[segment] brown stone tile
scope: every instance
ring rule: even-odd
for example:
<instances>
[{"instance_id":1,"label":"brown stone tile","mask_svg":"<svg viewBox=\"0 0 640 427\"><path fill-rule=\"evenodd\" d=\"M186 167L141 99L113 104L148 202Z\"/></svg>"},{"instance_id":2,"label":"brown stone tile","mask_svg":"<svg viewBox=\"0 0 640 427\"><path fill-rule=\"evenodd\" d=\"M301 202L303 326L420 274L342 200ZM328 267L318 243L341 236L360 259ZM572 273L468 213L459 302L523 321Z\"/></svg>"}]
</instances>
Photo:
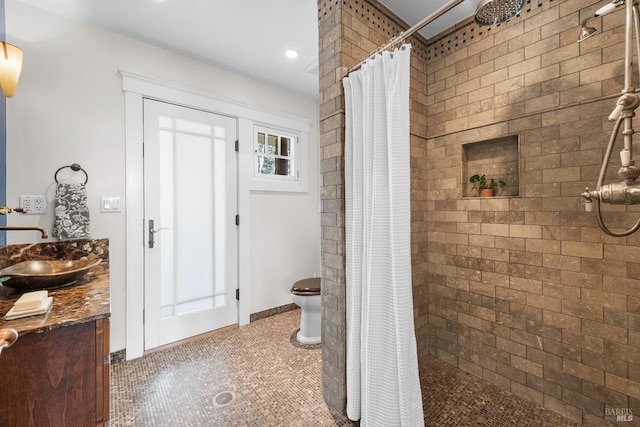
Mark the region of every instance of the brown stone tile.
<instances>
[{"instance_id":1,"label":"brown stone tile","mask_svg":"<svg viewBox=\"0 0 640 427\"><path fill-rule=\"evenodd\" d=\"M510 382L506 377L487 370L483 371L484 378L504 386L500 388L488 382L433 358L428 357L420 362L421 382L423 393L423 402L426 425L435 427L448 426L504 426L508 425L527 426L577 426L578 424L551 412L541 409L530 402L531 392L523 399L515 396L503 388Z\"/></svg>"},{"instance_id":2,"label":"brown stone tile","mask_svg":"<svg viewBox=\"0 0 640 427\"><path fill-rule=\"evenodd\" d=\"M111 426L188 426L239 425L272 426L313 424L320 426L351 425L347 418L328 409L322 397L321 363L320 346L302 346L292 343L299 324L299 309L256 321L233 330L206 335L183 344L148 354L138 359L113 364L111 383L112 398L111 409Z\"/></svg>"}]
</instances>

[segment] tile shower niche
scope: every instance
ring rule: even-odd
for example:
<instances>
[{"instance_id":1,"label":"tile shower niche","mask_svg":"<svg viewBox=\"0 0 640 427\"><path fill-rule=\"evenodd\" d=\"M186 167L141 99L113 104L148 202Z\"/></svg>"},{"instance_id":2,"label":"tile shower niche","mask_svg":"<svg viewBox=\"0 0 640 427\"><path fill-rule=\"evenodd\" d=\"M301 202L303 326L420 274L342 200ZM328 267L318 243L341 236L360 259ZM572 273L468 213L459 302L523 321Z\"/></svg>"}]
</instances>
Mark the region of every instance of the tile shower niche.
<instances>
[{"instance_id":1,"label":"tile shower niche","mask_svg":"<svg viewBox=\"0 0 640 427\"><path fill-rule=\"evenodd\" d=\"M462 146L463 197L473 197L478 196L478 192L469 180L472 175L476 174L481 175L485 174L488 180L492 178L497 182L501 180L507 182L504 188L496 187L496 197L507 196L511 197L519 196L519 139L517 135L503 137L464 144Z\"/></svg>"}]
</instances>

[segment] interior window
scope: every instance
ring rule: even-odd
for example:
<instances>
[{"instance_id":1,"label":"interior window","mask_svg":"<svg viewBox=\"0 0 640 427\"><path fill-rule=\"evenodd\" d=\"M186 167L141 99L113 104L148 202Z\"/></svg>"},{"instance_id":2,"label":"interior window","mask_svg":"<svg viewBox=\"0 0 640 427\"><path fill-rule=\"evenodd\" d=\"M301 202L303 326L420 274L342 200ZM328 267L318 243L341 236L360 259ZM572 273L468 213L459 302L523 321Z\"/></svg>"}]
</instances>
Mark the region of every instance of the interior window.
<instances>
[{"instance_id":1,"label":"interior window","mask_svg":"<svg viewBox=\"0 0 640 427\"><path fill-rule=\"evenodd\" d=\"M285 132L272 129L256 128L255 137L255 171L257 176L266 178L295 180L298 176L298 172L296 169L296 136Z\"/></svg>"}]
</instances>

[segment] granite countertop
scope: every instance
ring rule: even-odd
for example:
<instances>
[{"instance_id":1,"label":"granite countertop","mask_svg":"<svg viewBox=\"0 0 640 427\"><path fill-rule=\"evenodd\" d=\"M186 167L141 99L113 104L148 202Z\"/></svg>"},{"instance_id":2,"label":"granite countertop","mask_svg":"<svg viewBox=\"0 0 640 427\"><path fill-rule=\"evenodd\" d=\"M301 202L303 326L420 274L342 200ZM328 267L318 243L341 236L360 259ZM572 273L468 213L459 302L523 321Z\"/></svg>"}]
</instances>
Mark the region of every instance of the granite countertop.
<instances>
[{"instance_id":1,"label":"granite countertop","mask_svg":"<svg viewBox=\"0 0 640 427\"><path fill-rule=\"evenodd\" d=\"M80 280L69 286L48 290L49 296L53 297L53 303L51 309L45 314L6 321L5 316L22 293L6 286L0 286L0 328L8 327L16 330L19 335L44 332L53 329L93 321L110 316L110 289L108 251L108 242L104 240L89 240L85 242L75 242L70 246L69 257L77 258L79 249L85 249L83 255L91 253L102 256L103 262L97 266L90 269ZM11 264L21 260L31 258L31 254L38 254L38 258L42 257L44 252L50 252L52 244L48 244L47 248L42 249L47 243L36 245L22 246L16 249L19 255L10 256ZM66 258L65 256L56 256L55 259ZM0 265L4 264L0 259Z\"/></svg>"}]
</instances>

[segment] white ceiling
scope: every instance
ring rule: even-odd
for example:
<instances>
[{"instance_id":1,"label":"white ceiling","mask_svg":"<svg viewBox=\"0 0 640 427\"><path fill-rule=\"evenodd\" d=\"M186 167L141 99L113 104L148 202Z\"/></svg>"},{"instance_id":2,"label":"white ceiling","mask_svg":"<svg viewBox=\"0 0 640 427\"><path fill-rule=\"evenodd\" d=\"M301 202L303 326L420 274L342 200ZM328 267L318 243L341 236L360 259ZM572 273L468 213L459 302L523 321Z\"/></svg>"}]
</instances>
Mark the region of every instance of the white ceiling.
<instances>
[{"instance_id":1,"label":"white ceiling","mask_svg":"<svg viewBox=\"0 0 640 427\"><path fill-rule=\"evenodd\" d=\"M310 96L318 97L318 47L317 0L16 0L83 22L95 25L213 64ZM412 25L445 4L449 0L381 0L384 4ZM464 2L422 30L421 34L428 38L473 14L477 4L476 0L465 0ZM295 49L300 53L297 59L289 59L284 56L285 49Z\"/></svg>"},{"instance_id":2,"label":"white ceiling","mask_svg":"<svg viewBox=\"0 0 640 427\"><path fill-rule=\"evenodd\" d=\"M410 25L414 25L446 4L450 0L380 0L381 3L401 17ZM418 32L428 39L447 29L474 14L479 0L466 0L445 14L422 29Z\"/></svg>"}]
</instances>

